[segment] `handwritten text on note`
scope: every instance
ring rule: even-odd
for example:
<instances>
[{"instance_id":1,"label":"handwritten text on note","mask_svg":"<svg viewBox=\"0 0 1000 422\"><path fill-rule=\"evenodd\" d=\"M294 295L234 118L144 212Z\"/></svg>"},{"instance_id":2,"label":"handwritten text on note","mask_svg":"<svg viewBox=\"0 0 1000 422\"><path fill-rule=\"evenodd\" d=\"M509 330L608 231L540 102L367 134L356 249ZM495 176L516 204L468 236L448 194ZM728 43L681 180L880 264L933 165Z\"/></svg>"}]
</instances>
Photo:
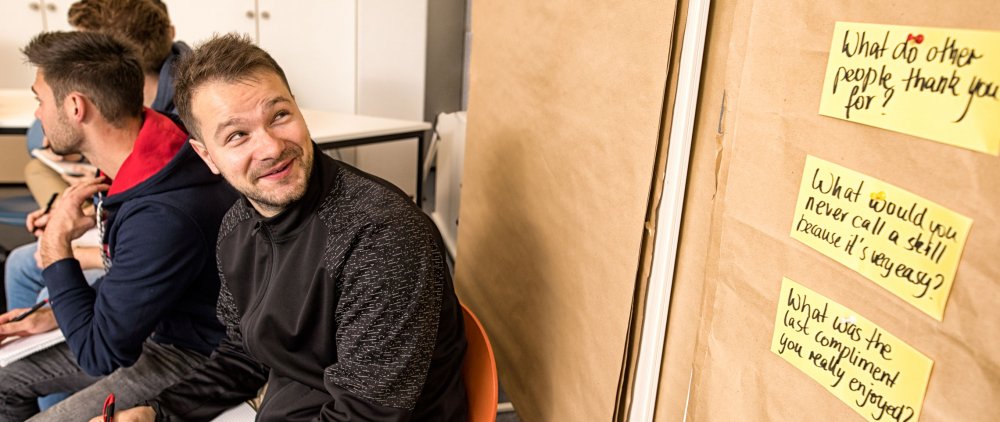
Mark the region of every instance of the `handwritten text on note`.
<instances>
[{"instance_id":1,"label":"handwritten text on note","mask_svg":"<svg viewBox=\"0 0 1000 422\"><path fill-rule=\"evenodd\" d=\"M912 305L938 320L942 319L972 220L942 206L890 184L812 156L807 156L791 228L791 237L869 278Z\"/></svg>"},{"instance_id":2,"label":"handwritten text on note","mask_svg":"<svg viewBox=\"0 0 1000 422\"><path fill-rule=\"evenodd\" d=\"M1000 32L836 22L820 104L820 114L904 133L964 148L996 155L1000 154L1000 72Z\"/></svg>"},{"instance_id":3,"label":"handwritten text on note","mask_svg":"<svg viewBox=\"0 0 1000 422\"><path fill-rule=\"evenodd\" d=\"M933 361L883 329L847 308L784 277L779 298L771 351L799 369L869 421L918 421Z\"/></svg>"}]
</instances>

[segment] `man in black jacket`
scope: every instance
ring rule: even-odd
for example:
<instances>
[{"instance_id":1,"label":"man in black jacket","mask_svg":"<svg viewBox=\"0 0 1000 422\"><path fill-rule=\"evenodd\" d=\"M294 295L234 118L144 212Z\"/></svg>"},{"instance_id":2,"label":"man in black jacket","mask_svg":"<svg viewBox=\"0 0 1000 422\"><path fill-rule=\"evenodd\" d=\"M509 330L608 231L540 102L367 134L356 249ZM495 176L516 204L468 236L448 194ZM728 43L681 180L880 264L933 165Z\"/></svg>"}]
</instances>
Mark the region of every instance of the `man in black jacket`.
<instances>
[{"instance_id":1,"label":"man in black jacket","mask_svg":"<svg viewBox=\"0 0 1000 422\"><path fill-rule=\"evenodd\" d=\"M192 144L207 165L243 194L223 220L217 253L222 282L218 309L228 334L209 362L198 372L167 389L146 406L123 412L115 420L206 420L253 396L267 382L266 394L258 414L258 421L355 420L392 421L415 420L466 420L467 403L460 370L466 347L461 312L444 258L441 238L435 226L397 187L321 154L314 144L280 67L268 54L240 36L230 35L214 38L183 60L177 69L177 106L192 133Z\"/></svg>"}]
</instances>

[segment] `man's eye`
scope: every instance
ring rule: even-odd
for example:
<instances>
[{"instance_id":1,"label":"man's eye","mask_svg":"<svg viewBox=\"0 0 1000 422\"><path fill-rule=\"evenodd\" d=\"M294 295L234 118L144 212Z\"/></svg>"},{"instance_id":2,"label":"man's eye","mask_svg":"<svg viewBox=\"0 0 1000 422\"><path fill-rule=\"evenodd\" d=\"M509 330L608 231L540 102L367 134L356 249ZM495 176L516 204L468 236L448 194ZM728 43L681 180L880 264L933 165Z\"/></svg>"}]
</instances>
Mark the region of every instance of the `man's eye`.
<instances>
[{"instance_id":1,"label":"man's eye","mask_svg":"<svg viewBox=\"0 0 1000 422\"><path fill-rule=\"evenodd\" d=\"M241 139L246 136L246 132L234 132L227 137L227 143L237 141Z\"/></svg>"},{"instance_id":2,"label":"man's eye","mask_svg":"<svg viewBox=\"0 0 1000 422\"><path fill-rule=\"evenodd\" d=\"M289 115L290 114L286 111L280 111L276 113L273 119L273 121L277 121Z\"/></svg>"}]
</instances>

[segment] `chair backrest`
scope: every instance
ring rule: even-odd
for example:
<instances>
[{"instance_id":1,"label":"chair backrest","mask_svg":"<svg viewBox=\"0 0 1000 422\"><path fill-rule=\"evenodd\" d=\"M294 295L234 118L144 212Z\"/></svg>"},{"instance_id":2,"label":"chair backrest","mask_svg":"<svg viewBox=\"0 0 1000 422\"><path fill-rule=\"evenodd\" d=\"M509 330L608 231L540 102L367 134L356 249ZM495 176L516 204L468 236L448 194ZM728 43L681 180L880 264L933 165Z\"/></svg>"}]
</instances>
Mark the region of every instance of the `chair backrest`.
<instances>
[{"instance_id":1,"label":"chair backrest","mask_svg":"<svg viewBox=\"0 0 1000 422\"><path fill-rule=\"evenodd\" d=\"M476 422L495 421L497 413L498 393L499 386L494 355L490 342L484 328L476 317L465 305L461 305L464 319L465 330L468 346L462 367L463 379L467 391L469 414L469 422Z\"/></svg>"}]
</instances>

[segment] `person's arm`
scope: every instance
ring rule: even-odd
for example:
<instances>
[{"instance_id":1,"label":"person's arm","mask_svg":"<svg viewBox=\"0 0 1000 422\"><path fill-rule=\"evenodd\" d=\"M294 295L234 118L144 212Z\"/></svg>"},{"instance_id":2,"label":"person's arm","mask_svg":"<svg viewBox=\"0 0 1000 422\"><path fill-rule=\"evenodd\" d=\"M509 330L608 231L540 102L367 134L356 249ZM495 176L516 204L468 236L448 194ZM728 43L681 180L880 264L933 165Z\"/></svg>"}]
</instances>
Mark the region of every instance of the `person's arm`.
<instances>
[{"instance_id":1,"label":"person's arm","mask_svg":"<svg viewBox=\"0 0 1000 422\"><path fill-rule=\"evenodd\" d=\"M156 421L177 421L210 420L238 404L257 396L259 390L267 381L268 369L251 358L243 350L241 343L227 338L220 345L209 360L199 369L176 384L164 390L155 398L146 403L156 410Z\"/></svg>"},{"instance_id":2,"label":"person's arm","mask_svg":"<svg viewBox=\"0 0 1000 422\"><path fill-rule=\"evenodd\" d=\"M99 247L83 246L73 246L73 255L80 263L82 270L99 269L103 269L103 264Z\"/></svg>"},{"instance_id":3,"label":"person's arm","mask_svg":"<svg viewBox=\"0 0 1000 422\"><path fill-rule=\"evenodd\" d=\"M148 338L164 315L175 307L189 285L197 280L206 260L211 258L212 252L200 231L192 228L193 222L173 207L157 203L146 203L118 211L120 224L111 255L113 265L94 289L88 285L78 261L71 257L68 240L62 245L70 256L53 262L50 254L58 248L45 248L57 216L54 212L41 244L43 262L48 264L43 272L43 278L49 290L53 310L70 347L82 369L90 375L105 375L120 367L133 365L141 353L143 342Z\"/></svg>"},{"instance_id":4,"label":"person's arm","mask_svg":"<svg viewBox=\"0 0 1000 422\"><path fill-rule=\"evenodd\" d=\"M323 406L320 421L368 420L377 421L408 420L425 382L436 341L446 267L442 257L436 248L433 234L425 227L412 219L372 228L348 259L342 283L342 292L336 313L338 361L324 370L324 384L331 397L329 402Z\"/></svg>"},{"instance_id":5,"label":"person's arm","mask_svg":"<svg viewBox=\"0 0 1000 422\"><path fill-rule=\"evenodd\" d=\"M239 317L223 276L218 305L218 317L227 327L227 336L206 363L195 372L163 391L147 403L155 409L157 421L209 420L241 402L255 397L262 386L266 383L269 369L246 354L242 346L243 342L239 326Z\"/></svg>"},{"instance_id":6,"label":"person's arm","mask_svg":"<svg viewBox=\"0 0 1000 422\"><path fill-rule=\"evenodd\" d=\"M83 270L99 269L103 269L103 261L101 256L99 247L85 246L71 246L72 256L76 258ZM35 254L36 265L41 269L45 269L41 258L39 249L36 249Z\"/></svg>"}]
</instances>

